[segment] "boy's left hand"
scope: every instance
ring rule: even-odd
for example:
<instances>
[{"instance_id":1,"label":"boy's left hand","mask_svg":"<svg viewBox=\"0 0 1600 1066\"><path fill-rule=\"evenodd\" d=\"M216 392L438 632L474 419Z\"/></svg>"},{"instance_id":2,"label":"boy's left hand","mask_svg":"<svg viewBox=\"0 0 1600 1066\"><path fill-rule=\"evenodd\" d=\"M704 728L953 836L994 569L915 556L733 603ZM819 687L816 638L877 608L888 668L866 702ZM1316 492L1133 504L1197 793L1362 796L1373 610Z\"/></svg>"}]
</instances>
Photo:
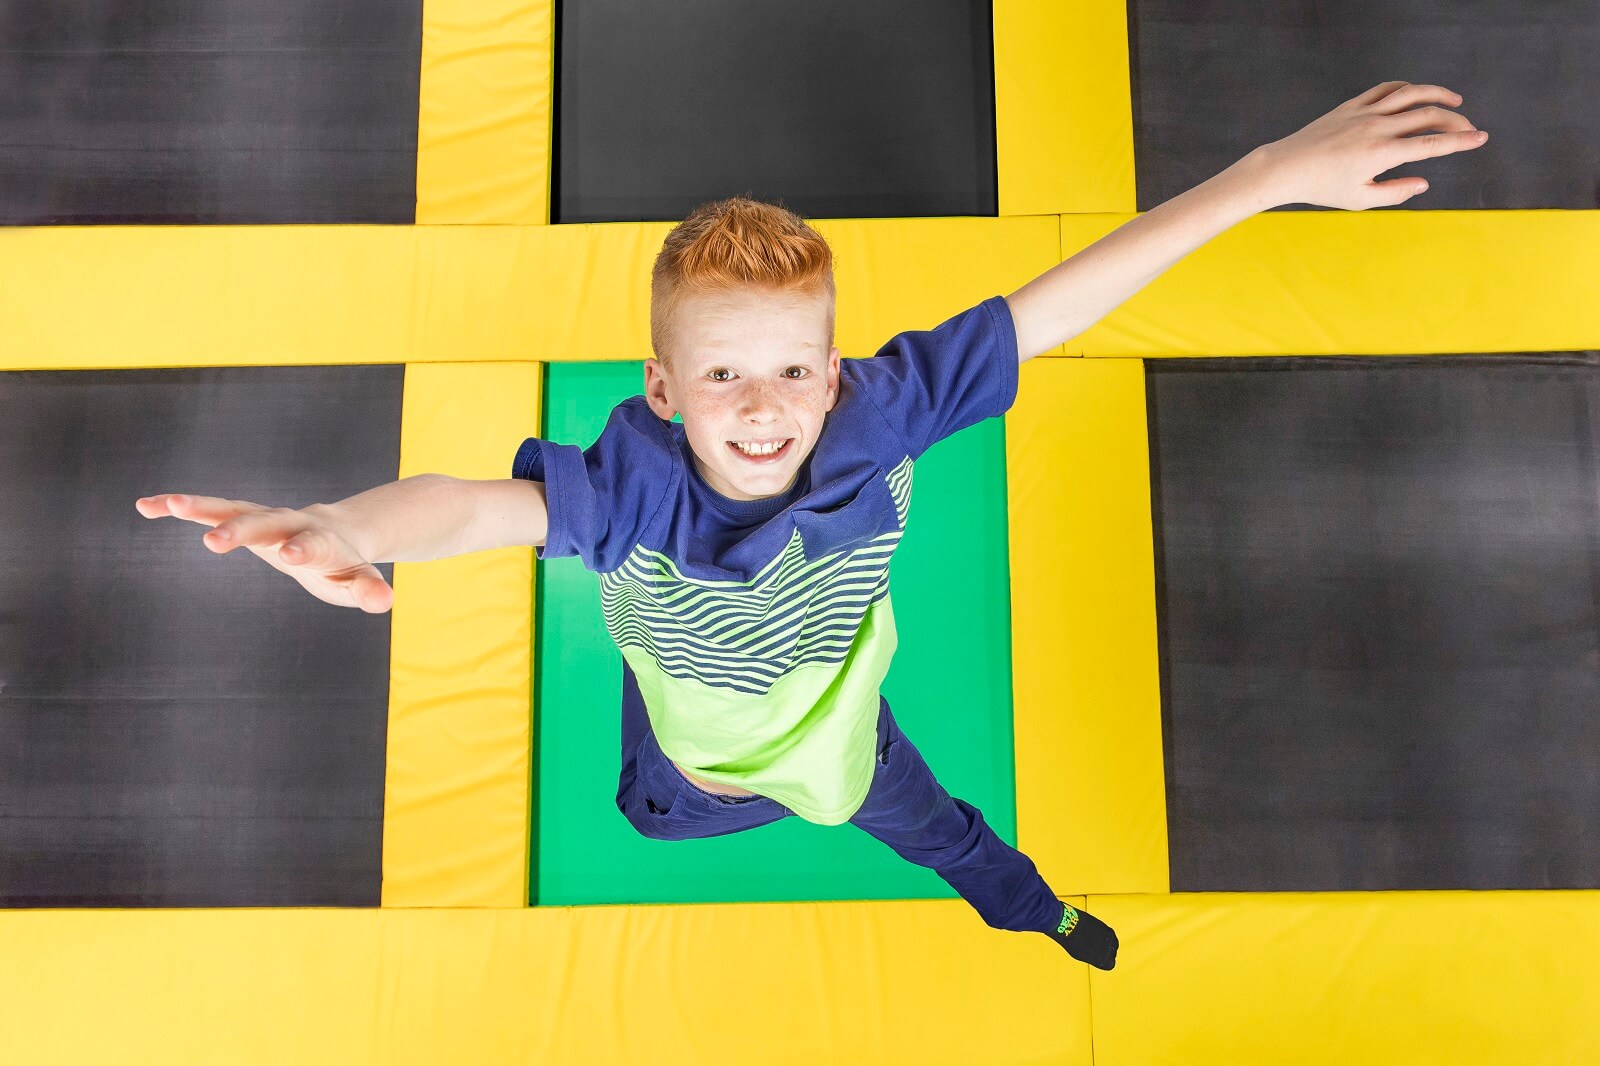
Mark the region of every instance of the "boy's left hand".
<instances>
[{"instance_id":1,"label":"boy's left hand","mask_svg":"<svg viewBox=\"0 0 1600 1066\"><path fill-rule=\"evenodd\" d=\"M1301 203L1351 210L1397 205L1428 188L1425 180L1413 176L1374 182L1374 176L1403 164L1480 147L1486 139L1466 117L1447 108L1459 106L1463 98L1443 86L1385 82L1344 103L1293 134L1255 150L1265 164L1262 172L1266 195L1275 205ZM1407 136L1429 130L1440 131L1423 136Z\"/></svg>"}]
</instances>

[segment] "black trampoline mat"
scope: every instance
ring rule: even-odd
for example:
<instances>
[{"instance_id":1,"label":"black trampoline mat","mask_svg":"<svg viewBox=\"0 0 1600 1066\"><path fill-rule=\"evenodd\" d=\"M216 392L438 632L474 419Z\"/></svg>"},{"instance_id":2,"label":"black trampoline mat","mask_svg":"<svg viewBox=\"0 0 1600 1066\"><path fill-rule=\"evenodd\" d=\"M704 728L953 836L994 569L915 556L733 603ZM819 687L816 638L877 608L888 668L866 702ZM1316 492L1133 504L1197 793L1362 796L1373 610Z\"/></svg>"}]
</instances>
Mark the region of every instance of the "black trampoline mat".
<instances>
[{"instance_id":1,"label":"black trampoline mat","mask_svg":"<svg viewBox=\"0 0 1600 1066\"><path fill-rule=\"evenodd\" d=\"M885 0L867 5L840 0L782 4L697 0L652 4L623 0L569 0L558 5L552 221L563 223L681 219L703 202L739 195L781 203L804 218L840 218L996 215L997 209L991 4L980 0Z\"/></svg>"},{"instance_id":2,"label":"black trampoline mat","mask_svg":"<svg viewBox=\"0 0 1600 1066\"><path fill-rule=\"evenodd\" d=\"M1600 205L1600 86L1600 5L1591 0L1392 0L1330 3L1323 0L1129 0L1138 210L1148 210L1227 168L1254 148L1282 138L1375 85L1393 80L1441 85L1463 95L1458 111L1491 136L1482 148L1396 167L1381 178L1423 176L1430 189L1398 206L1405 209L1592 209ZM1292 204L1290 210L1325 210Z\"/></svg>"},{"instance_id":3,"label":"black trampoline mat","mask_svg":"<svg viewBox=\"0 0 1600 1066\"><path fill-rule=\"evenodd\" d=\"M98 0L92 3L26 0L0 6L0 224L337 223L414 223L422 6L420 0L284 0L268 4L237 0Z\"/></svg>"},{"instance_id":4,"label":"black trampoline mat","mask_svg":"<svg viewBox=\"0 0 1600 1066\"><path fill-rule=\"evenodd\" d=\"M0 633L0 907L376 906L380 901L391 618L324 603L242 547L220 556L201 543L206 526L174 518L146 519L134 508L137 498L176 491L294 508L339 500L397 478L403 365L0 373Z\"/></svg>"},{"instance_id":5,"label":"black trampoline mat","mask_svg":"<svg viewBox=\"0 0 1600 1066\"><path fill-rule=\"evenodd\" d=\"M1563 355L1189 360L1147 361L1171 883L1179 891L1600 888L1600 613L1600 354Z\"/></svg>"}]
</instances>

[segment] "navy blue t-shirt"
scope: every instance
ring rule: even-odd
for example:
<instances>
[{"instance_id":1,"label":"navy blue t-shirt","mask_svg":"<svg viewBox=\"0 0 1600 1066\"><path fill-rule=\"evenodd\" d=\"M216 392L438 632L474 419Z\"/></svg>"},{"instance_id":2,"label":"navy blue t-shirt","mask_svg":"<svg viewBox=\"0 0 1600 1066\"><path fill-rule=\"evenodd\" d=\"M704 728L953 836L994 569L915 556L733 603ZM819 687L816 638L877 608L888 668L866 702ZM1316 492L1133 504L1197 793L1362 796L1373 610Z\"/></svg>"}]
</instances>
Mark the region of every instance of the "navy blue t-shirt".
<instances>
[{"instance_id":1,"label":"navy blue t-shirt","mask_svg":"<svg viewBox=\"0 0 1600 1066\"><path fill-rule=\"evenodd\" d=\"M1003 414L1015 402L1019 372L1014 322L1004 298L996 295L928 330L899 333L869 359L841 359L839 396L789 490L775 497L745 502L727 498L707 485L695 464L683 425L657 417L640 395L617 404L599 438L587 448L528 437L515 454L512 476L544 482L550 523L540 559L576 556L601 578L601 605L608 631L635 674L662 752L698 776L770 796L809 820L829 825L849 820L870 787L880 685L896 644L887 568L908 516L913 464L933 443L986 418Z\"/></svg>"}]
</instances>

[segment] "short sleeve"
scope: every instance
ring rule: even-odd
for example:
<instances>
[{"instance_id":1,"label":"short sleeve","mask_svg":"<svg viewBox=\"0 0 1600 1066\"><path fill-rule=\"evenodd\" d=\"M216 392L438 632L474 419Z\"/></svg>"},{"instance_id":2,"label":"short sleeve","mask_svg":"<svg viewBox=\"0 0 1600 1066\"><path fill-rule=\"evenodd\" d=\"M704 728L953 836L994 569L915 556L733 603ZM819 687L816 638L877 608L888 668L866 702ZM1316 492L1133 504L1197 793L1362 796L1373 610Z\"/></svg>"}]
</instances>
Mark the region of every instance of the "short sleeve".
<instances>
[{"instance_id":1,"label":"short sleeve","mask_svg":"<svg viewBox=\"0 0 1600 1066\"><path fill-rule=\"evenodd\" d=\"M512 463L512 477L545 483L549 527L544 545L536 550L540 559L578 556L589 571L608 572L620 567L659 511L675 485L675 450L665 424L650 410L643 397L633 397L614 408L599 438L586 449L530 436L521 443Z\"/></svg>"},{"instance_id":2,"label":"short sleeve","mask_svg":"<svg viewBox=\"0 0 1600 1066\"><path fill-rule=\"evenodd\" d=\"M1015 403L1019 374L1017 341L1011 311L1002 296L994 296L929 330L904 332L891 339L870 359L845 360L853 382L874 402L891 428L900 433L908 455L914 459L942 439L987 418L1004 414Z\"/></svg>"}]
</instances>

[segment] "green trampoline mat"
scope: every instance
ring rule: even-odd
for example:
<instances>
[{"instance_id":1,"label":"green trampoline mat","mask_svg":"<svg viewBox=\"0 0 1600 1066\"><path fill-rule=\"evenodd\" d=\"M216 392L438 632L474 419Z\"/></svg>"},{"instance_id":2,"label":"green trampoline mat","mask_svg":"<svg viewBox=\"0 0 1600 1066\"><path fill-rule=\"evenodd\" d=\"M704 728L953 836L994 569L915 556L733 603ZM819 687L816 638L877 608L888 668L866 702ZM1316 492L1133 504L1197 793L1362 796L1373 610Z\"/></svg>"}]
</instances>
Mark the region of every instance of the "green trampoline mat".
<instances>
[{"instance_id":1,"label":"green trampoline mat","mask_svg":"<svg viewBox=\"0 0 1600 1066\"><path fill-rule=\"evenodd\" d=\"M795 817L748 831L703 840L659 841L639 836L614 804L619 774L621 657L602 624L598 579L573 557L537 563L535 745L531 905L953 898L956 892L930 870L911 864L854 825L818 826ZM890 580L900 644L883 689L897 720L948 792L978 807L997 834L1016 846L1004 425L991 418L938 444L917 461L907 530L892 561ZM585 447L598 437L614 404L642 391L642 362L558 364L547 366L544 438Z\"/></svg>"}]
</instances>

